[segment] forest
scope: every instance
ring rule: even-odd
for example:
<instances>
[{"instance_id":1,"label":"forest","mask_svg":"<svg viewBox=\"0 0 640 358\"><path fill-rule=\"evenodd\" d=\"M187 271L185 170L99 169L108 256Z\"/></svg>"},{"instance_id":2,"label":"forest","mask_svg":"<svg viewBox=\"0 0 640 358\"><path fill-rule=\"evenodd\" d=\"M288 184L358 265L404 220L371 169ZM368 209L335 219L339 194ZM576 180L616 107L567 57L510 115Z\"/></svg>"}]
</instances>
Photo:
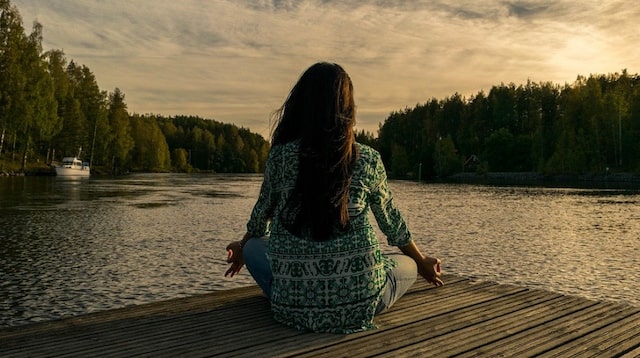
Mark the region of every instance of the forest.
<instances>
[{"instance_id":1,"label":"forest","mask_svg":"<svg viewBox=\"0 0 640 358\"><path fill-rule=\"evenodd\" d=\"M640 173L640 77L622 69L620 73L581 75L571 84L537 83L529 81L525 84L501 84L466 98L457 93L443 99L432 98L423 103L390 113L376 134L358 130L356 139L379 150L391 178L446 177L456 173L531 172L547 175L601 175L605 173ZM262 172L269 148L269 141L245 128L188 115L168 117L152 114L129 114L124 93L117 87L110 93L100 89L94 75L88 67L68 60L62 50L42 50L42 26L35 22L30 35L25 32L18 9L7 0L0 1L0 172L14 166L23 171L30 166L47 166L65 156L79 155L90 162L93 170L114 174L136 171L157 172L192 172L196 171L250 173Z\"/></svg>"},{"instance_id":2,"label":"forest","mask_svg":"<svg viewBox=\"0 0 640 358\"><path fill-rule=\"evenodd\" d=\"M193 116L180 116L168 117L151 114L129 114L123 91L117 88L112 92L101 90L94 75L88 67L68 60L62 50L42 51L42 26L36 21L30 34L26 34L18 9L7 0L0 0L0 172L14 169L23 172L29 167L47 168L50 163L61 160L63 156L80 156L91 163L92 171L117 174L135 171L158 172L191 172L196 171L250 173L262 172L270 144L261 136L243 128Z\"/></svg>"},{"instance_id":3,"label":"forest","mask_svg":"<svg viewBox=\"0 0 640 358\"><path fill-rule=\"evenodd\" d=\"M414 107L391 113L380 127L375 144L392 175L399 178L413 176L421 168L425 176L445 177L455 173L470 171L479 173L494 172L534 172L546 175L598 175L615 172L640 173L640 76L622 72L604 75L578 76L574 83L561 85L550 83L503 84L492 87L487 94L482 91L467 99L458 94L439 100L434 98Z\"/></svg>"}]
</instances>

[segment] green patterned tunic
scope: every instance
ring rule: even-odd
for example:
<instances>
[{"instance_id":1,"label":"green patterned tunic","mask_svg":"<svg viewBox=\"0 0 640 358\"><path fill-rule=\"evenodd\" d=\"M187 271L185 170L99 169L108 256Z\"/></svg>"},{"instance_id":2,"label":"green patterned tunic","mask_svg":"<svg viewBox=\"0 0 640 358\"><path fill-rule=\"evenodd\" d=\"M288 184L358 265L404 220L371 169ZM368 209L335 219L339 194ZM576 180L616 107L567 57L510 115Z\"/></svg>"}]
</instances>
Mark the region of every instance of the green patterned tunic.
<instances>
[{"instance_id":1,"label":"green patterned tunic","mask_svg":"<svg viewBox=\"0 0 640 358\"><path fill-rule=\"evenodd\" d=\"M395 265L395 261L383 256L368 215L370 208L382 232L386 235L389 244L400 247L409 243L412 239L405 222L394 204L388 187L385 169L378 152L367 146L358 143L359 155L350 186L348 207L350 218L349 230L327 241L318 242L293 236L279 223L279 214L285 204L288 193L294 186L297 178L299 141L272 147L268 157L261 191L247 226L248 232L254 237L269 235L269 246L268 253L273 275L271 294L271 306L275 320L298 329L318 332L349 333L376 328L373 318L386 281L386 271Z\"/></svg>"}]
</instances>

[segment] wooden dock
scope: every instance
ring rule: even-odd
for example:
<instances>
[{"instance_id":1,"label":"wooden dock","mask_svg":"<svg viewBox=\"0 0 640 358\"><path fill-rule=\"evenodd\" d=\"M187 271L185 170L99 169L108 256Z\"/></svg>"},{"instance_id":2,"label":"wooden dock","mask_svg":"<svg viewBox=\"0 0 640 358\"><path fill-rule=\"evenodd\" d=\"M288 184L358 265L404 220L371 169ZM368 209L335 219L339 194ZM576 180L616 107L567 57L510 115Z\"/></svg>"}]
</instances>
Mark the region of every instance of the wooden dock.
<instances>
[{"instance_id":1,"label":"wooden dock","mask_svg":"<svg viewBox=\"0 0 640 358\"><path fill-rule=\"evenodd\" d=\"M376 318L379 329L350 335L319 334L300 332L272 321L267 299L261 297L257 287L248 287L90 314L62 320L19 327L0 329L0 357L235 357L405 357L409 356L424 357L526 356L560 357L640 357L640 307L619 305L508 285L477 281L445 274L446 287L434 289L420 282L388 312Z\"/></svg>"}]
</instances>

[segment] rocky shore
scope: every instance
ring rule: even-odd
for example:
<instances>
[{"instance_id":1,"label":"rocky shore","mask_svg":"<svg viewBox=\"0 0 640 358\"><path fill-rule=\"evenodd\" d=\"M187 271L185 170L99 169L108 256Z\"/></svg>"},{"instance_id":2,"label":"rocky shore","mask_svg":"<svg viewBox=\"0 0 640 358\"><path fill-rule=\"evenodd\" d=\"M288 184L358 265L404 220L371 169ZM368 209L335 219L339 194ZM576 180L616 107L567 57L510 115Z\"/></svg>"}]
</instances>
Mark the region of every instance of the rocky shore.
<instances>
[{"instance_id":1,"label":"rocky shore","mask_svg":"<svg viewBox=\"0 0 640 358\"><path fill-rule=\"evenodd\" d=\"M4 170L0 171L0 177L11 176L56 176L55 170L51 167L52 168L43 168L39 167L34 169L30 169L26 171L18 171Z\"/></svg>"},{"instance_id":2,"label":"rocky shore","mask_svg":"<svg viewBox=\"0 0 640 358\"><path fill-rule=\"evenodd\" d=\"M0 177L9 176L25 176L25 173L21 172L5 171L0 171Z\"/></svg>"}]
</instances>

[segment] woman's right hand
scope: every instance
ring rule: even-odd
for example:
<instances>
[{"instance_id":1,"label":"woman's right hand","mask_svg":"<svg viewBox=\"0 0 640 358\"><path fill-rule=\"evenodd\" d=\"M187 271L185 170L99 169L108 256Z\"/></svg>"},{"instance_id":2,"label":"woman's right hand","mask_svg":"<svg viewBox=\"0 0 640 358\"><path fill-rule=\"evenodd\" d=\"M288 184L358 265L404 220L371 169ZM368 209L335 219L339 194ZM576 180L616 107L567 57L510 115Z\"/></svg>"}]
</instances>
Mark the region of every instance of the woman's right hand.
<instances>
[{"instance_id":1,"label":"woman's right hand","mask_svg":"<svg viewBox=\"0 0 640 358\"><path fill-rule=\"evenodd\" d=\"M437 287L443 286L444 282L440 279L441 273L441 260L439 259L423 255L417 246L414 241L410 241L407 245L400 247L402 252L413 259L417 265L418 273L429 282L433 284Z\"/></svg>"},{"instance_id":2,"label":"woman's right hand","mask_svg":"<svg viewBox=\"0 0 640 358\"><path fill-rule=\"evenodd\" d=\"M418 270L419 274L429 282L438 287L443 286L444 284L440 277L442 273L441 268L441 259L425 256L418 264Z\"/></svg>"},{"instance_id":3,"label":"woman's right hand","mask_svg":"<svg viewBox=\"0 0 640 358\"><path fill-rule=\"evenodd\" d=\"M232 277L241 270L244 265L244 261L242 251L242 246L240 241L235 241L226 246L227 254L227 263L231 264L230 268L225 272L225 277Z\"/></svg>"}]
</instances>

